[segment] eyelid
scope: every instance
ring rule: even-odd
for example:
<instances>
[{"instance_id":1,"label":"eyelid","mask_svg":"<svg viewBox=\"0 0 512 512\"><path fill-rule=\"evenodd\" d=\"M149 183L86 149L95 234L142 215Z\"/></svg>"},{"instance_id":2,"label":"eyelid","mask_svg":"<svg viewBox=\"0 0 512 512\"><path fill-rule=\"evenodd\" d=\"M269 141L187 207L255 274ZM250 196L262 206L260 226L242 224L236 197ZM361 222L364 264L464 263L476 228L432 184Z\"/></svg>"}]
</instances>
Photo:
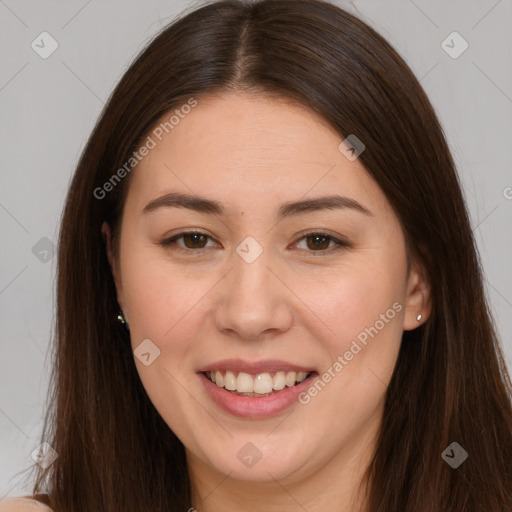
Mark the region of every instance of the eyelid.
<instances>
[{"instance_id":1,"label":"eyelid","mask_svg":"<svg viewBox=\"0 0 512 512\"><path fill-rule=\"evenodd\" d=\"M294 245L310 235L318 235L329 239L330 241L335 243L335 246L329 249L325 249L316 251L310 250L306 250L306 252L316 255L325 255L330 254L342 249L352 248L354 244L352 244L342 237L335 236L324 230L318 229L316 230L311 230L301 233L293 244ZM177 240L188 234L197 234L202 235L218 243L211 235L195 229L184 230L163 240L158 244L167 249L171 246L175 245ZM203 250L208 249L208 247L193 249L185 248L178 245L177 251L190 253L195 252L199 253Z\"/></svg>"}]
</instances>

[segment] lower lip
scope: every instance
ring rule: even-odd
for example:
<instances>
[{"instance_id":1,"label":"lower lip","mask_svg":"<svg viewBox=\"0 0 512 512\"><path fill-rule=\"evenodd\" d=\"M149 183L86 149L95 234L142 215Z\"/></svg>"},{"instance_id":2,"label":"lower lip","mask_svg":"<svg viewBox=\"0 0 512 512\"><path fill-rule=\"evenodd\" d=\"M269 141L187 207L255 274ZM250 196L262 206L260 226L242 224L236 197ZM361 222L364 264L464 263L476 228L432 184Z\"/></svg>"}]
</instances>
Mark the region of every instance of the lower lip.
<instances>
[{"instance_id":1,"label":"lower lip","mask_svg":"<svg viewBox=\"0 0 512 512\"><path fill-rule=\"evenodd\" d=\"M317 374L316 372L312 372L310 376L302 382L292 387L286 387L272 395L264 397L245 397L232 394L224 388L216 385L202 373L198 374L206 390L215 403L223 410L235 416L252 419L257 419L270 417L276 415L285 410L298 401L298 395L310 386Z\"/></svg>"}]
</instances>

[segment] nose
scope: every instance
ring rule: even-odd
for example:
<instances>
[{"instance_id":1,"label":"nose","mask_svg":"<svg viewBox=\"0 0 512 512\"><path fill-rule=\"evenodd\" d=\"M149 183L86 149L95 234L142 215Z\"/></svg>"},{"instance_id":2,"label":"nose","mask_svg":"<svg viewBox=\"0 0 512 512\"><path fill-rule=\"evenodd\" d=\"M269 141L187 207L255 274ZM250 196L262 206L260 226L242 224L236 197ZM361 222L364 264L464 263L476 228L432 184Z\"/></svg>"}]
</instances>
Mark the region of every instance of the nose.
<instances>
[{"instance_id":1,"label":"nose","mask_svg":"<svg viewBox=\"0 0 512 512\"><path fill-rule=\"evenodd\" d=\"M236 254L233 259L234 266L219 285L218 304L215 309L215 325L219 331L234 338L244 340L260 340L276 336L290 329L293 323L292 305L293 294L285 284L286 280L275 264L272 269L264 251L255 261L249 263Z\"/></svg>"}]
</instances>

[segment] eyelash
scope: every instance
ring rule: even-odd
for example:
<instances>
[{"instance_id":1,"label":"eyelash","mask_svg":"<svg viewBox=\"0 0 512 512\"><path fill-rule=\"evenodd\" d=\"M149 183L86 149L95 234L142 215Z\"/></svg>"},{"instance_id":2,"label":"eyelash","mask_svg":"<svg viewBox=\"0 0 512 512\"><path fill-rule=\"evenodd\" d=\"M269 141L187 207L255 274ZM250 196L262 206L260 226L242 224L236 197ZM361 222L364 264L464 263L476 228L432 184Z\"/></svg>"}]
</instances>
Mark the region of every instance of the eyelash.
<instances>
[{"instance_id":1,"label":"eyelash","mask_svg":"<svg viewBox=\"0 0 512 512\"><path fill-rule=\"evenodd\" d=\"M331 254L345 248L351 248L352 244L336 238L324 232L312 231L302 235L296 243L309 236L314 235L328 239L336 244L335 248L321 250L317 251L309 250L306 251L318 255L324 255ZM215 241L213 238L199 231L185 231L172 236L172 237L163 240L158 244L165 248L169 248L173 245L175 245L177 240L181 239L186 235L191 235L195 234L204 236ZM197 252L207 248L200 248L194 249L179 247L178 250L185 252L191 252L189 251Z\"/></svg>"}]
</instances>

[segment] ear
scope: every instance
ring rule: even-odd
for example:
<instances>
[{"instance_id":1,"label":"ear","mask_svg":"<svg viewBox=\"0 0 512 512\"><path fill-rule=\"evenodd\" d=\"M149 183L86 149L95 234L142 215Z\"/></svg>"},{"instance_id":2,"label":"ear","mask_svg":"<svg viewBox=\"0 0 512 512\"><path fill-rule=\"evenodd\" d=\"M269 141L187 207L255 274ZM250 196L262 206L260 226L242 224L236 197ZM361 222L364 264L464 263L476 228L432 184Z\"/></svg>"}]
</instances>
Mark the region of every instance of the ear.
<instances>
[{"instance_id":1,"label":"ear","mask_svg":"<svg viewBox=\"0 0 512 512\"><path fill-rule=\"evenodd\" d=\"M115 284L117 292L117 298L118 302L122 310L124 306L123 301L122 285L119 273L119 269L117 267L116 261L113 254L111 238L111 230L109 224L104 220L101 230L104 241L105 241L107 256L111 269Z\"/></svg>"},{"instance_id":2,"label":"ear","mask_svg":"<svg viewBox=\"0 0 512 512\"><path fill-rule=\"evenodd\" d=\"M403 330L412 330L423 324L429 317L431 313L432 307L431 287L426 275L424 268L416 262L412 262L411 268L408 279L406 296L405 301L405 312L403 326ZM417 316L421 314L421 318L418 322Z\"/></svg>"}]
</instances>

